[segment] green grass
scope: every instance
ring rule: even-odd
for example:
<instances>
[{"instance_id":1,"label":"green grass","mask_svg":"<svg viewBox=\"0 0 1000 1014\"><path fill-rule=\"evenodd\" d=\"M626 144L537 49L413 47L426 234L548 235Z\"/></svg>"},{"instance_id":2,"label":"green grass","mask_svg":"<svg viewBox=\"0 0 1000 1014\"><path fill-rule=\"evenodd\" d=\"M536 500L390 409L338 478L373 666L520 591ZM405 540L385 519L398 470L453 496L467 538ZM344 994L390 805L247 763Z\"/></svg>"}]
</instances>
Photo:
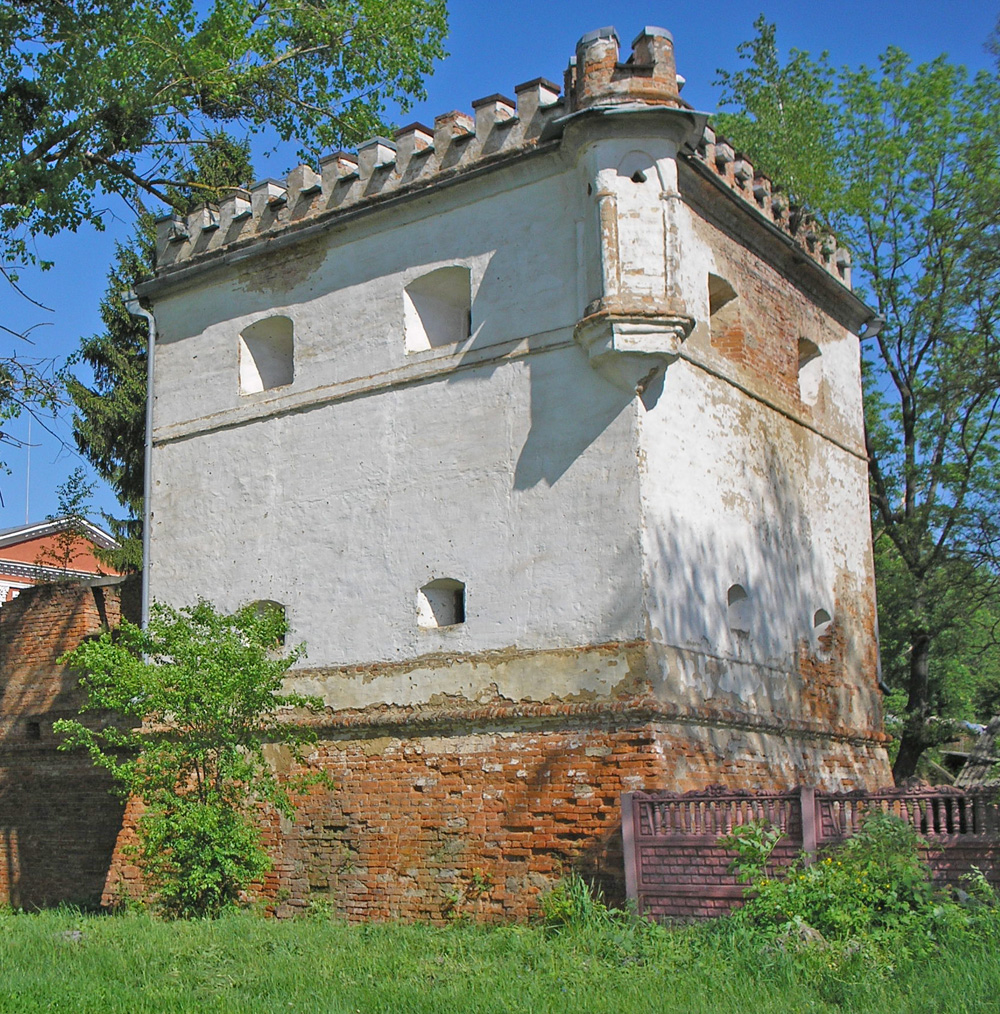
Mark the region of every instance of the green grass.
<instances>
[{"instance_id":1,"label":"green grass","mask_svg":"<svg viewBox=\"0 0 1000 1014\"><path fill-rule=\"evenodd\" d=\"M989 933L962 939L961 946L942 945L931 957L916 961L902 955L891 968L875 969L867 958L830 963L818 952L805 960L764 944L732 921L673 930L616 925L569 927L557 932L526 926L488 928L459 924L445 929L386 923L350 927L321 917L279 923L242 913L214 921L160 922L143 915L102 917L61 910L30 915L0 911L0 1011L144 1014L148 1012L302 1012L306 1014L501 1012L596 1014L734 1012L867 1011L882 1013L1000 1012L1000 942Z\"/></svg>"}]
</instances>

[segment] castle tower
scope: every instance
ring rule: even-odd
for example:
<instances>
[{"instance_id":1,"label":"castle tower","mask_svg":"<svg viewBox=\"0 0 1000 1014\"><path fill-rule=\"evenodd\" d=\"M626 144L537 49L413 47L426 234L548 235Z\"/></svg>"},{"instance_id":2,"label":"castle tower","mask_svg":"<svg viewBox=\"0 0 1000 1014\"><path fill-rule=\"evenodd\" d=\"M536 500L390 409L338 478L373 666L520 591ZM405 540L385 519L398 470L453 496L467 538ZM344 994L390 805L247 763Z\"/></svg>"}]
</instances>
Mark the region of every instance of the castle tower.
<instances>
[{"instance_id":1,"label":"castle tower","mask_svg":"<svg viewBox=\"0 0 1000 1014\"><path fill-rule=\"evenodd\" d=\"M256 185L249 195L160 223L158 275L142 289L156 316L149 583L153 598L179 605L203 596L226 610L263 600L285 607L294 639L309 646L293 680L326 701L316 761L330 770L338 789L309 797L295 826L275 830L282 858L275 875L295 901L320 890L348 915L438 918L456 896L475 898L483 914L522 914L545 879L569 864L620 877L618 794L624 790L791 786L872 787L889 782L876 683L875 611L857 337L872 313L850 292L849 259L832 238L800 215L681 98L670 33L646 27L624 60L613 28L584 35L560 87L542 78L436 118Z\"/></svg>"}]
</instances>

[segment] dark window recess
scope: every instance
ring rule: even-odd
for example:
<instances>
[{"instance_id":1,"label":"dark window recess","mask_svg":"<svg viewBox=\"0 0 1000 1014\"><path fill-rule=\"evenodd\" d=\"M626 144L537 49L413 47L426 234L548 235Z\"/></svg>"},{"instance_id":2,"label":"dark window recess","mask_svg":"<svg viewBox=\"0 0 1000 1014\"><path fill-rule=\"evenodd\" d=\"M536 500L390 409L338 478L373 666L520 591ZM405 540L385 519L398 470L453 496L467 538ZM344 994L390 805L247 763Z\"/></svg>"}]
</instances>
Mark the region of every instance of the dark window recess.
<instances>
[{"instance_id":1,"label":"dark window recess","mask_svg":"<svg viewBox=\"0 0 1000 1014\"><path fill-rule=\"evenodd\" d=\"M438 627L451 626L464 623L466 618L465 599L465 584L459 581L447 578L433 581L421 588L418 594L418 624L423 627Z\"/></svg>"}]
</instances>

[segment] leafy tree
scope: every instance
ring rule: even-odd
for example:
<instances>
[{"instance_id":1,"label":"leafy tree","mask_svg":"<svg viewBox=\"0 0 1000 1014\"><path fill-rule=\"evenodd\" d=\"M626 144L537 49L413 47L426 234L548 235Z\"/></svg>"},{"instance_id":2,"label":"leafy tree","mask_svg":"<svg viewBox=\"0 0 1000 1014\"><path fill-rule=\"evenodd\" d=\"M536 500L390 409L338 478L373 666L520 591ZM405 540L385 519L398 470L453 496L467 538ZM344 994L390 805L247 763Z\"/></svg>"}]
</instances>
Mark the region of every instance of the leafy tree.
<instances>
[{"instance_id":1,"label":"leafy tree","mask_svg":"<svg viewBox=\"0 0 1000 1014\"><path fill-rule=\"evenodd\" d=\"M740 48L741 70L720 72L724 103L737 111L720 117L720 127L738 141L762 170L787 174L794 197L818 207L851 248L862 293L886 320L880 334L863 349L867 444L883 648L887 677L905 696L900 747L893 771L898 781L911 775L924 748L952 735L945 718L952 693L946 649L954 646L954 636L997 594L1000 408L1000 150L994 138L1000 107L1000 80L986 71L972 77L942 57L917 67L896 47L883 53L877 69L834 69L795 50L783 65L777 54L774 27L759 18L756 39Z\"/></svg>"},{"instance_id":2,"label":"leafy tree","mask_svg":"<svg viewBox=\"0 0 1000 1014\"><path fill-rule=\"evenodd\" d=\"M246 138L238 139L222 130L209 132L203 144L194 148L192 155L190 180L180 183L170 194L172 206L187 213L204 202L216 203L234 191L241 189L246 190L252 185L253 173L250 141ZM150 256L150 269L154 265Z\"/></svg>"},{"instance_id":3,"label":"leafy tree","mask_svg":"<svg viewBox=\"0 0 1000 1014\"><path fill-rule=\"evenodd\" d=\"M777 49L776 27L761 16L753 23L758 35L737 47L737 55L746 67L738 71L718 70L716 84L722 86L721 106L735 106L738 113L721 113L715 117L715 127L727 134L731 133L740 146L757 158L772 176L775 184L786 189L792 197L815 213L830 214L840 207L844 182L834 155L837 147L837 112L829 97L836 80L825 52L816 61L806 52L792 48L784 65Z\"/></svg>"},{"instance_id":4,"label":"leafy tree","mask_svg":"<svg viewBox=\"0 0 1000 1014\"><path fill-rule=\"evenodd\" d=\"M121 717L117 723L59 720L53 728L65 737L61 749L86 747L96 765L109 770L122 796L140 798L145 808L137 824L136 858L154 898L167 914L181 917L213 915L231 904L270 866L254 816L260 805L270 805L289 818L295 813L290 793L320 779L309 776L282 782L266 759L264 744L280 744L301 762L303 747L316 737L300 724L280 720L289 709L319 710L323 704L316 698L282 691L283 676L304 651L302 646L280 650L287 628L282 612L248 607L232 615L221 614L205 601L181 611L155 604L146 630L123 620L119 630L85 642L60 660L81 673L86 700L81 712L112 712Z\"/></svg>"},{"instance_id":5,"label":"leafy tree","mask_svg":"<svg viewBox=\"0 0 1000 1014\"><path fill-rule=\"evenodd\" d=\"M967 560L958 559L941 575L942 599L935 602L936 620L943 625L930 644L930 668L934 675L928 687L930 719L929 728L936 744L955 737L955 721L984 719L997 713L1000 696L1000 622L994 577L988 569L981 572ZM875 541L875 557L879 591L880 638L884 681L891 689L886 698L886 709L893 716L906 716L910 662L910 624L909 575L891 541L883 535Z\"/></svg>"},{"instance_id":6,"label":"leafy tree","mask_svg":"<svg viewBox=\"0 0 1000 1014\"><path fill-rule=\"evenodd\" d=\"M100 194L117 193L129 199L144 191L170 203L171 189L194 186L186 153L222 125L238 123L255 133L271 127L281 139L322 146L359 139L382 126L380 115L389 101L405 105L422 93L422 81L441 51L447 18L442 0L296 0L248 4L235 0L26 0L0 8L0 224L2 261L34 259L26 238L88 223L101 227Z\"/></svg>"},{"instance_id":7,"label":"leafy tree","mask_svg":"<svg viewBox=\"0 0 1000 1014\"><path fill-rule=\"evenodd\" d=\"M100 309L105 331L82 340L80 351L70 361L62 376L74 407L73 426L74 441L102 478L110 484L127 515L123 520L104 515L120 546L103 554L109 564L121 572L139 571L142 565L142 534L146 384L148 323L128 313L122 296L152 274L155 260L155 244L150 216L140 216L135 238L128 244L118 244ZM247 187L252 175L249 144L217 131L194 151L194 185L178 189L173 200L186 209L206 200L218 200L234 187ZM90 368L94 380L89 387L73 371L81 362Z\"/></svg>"},{"instance_id":8,"label":"leafy tree","mask_svg":"<svg viewBox=\"0 0 1000 1014\"><path fill-rule=\"evenodd\" d=\"M32 240L89 223L100 230L106 195L117 194L134 205L147 195L181 207L195 191L210 197L218 186L195 179L193 155L220 129L230 127L302 141L307 159L323 148L361 140L382 128L381 116L389 102L403 106L423 94L423 80L441 55L446 25L445 0L265 0L249 5L239 0L20 0L0 5L0 273L15 285L25 264L39 263ZM58 392L34 360L0 359L0 413L13 414L25 404L51 405Z\"/></svg>"}]
</instances>

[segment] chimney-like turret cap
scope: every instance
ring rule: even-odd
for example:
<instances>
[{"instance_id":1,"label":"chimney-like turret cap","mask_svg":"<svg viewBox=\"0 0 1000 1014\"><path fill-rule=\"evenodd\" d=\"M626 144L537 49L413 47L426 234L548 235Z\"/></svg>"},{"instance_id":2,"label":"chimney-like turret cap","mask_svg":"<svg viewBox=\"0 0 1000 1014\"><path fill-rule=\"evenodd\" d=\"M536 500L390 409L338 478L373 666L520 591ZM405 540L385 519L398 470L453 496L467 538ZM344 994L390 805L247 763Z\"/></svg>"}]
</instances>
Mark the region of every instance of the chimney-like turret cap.
<instances>
[{"instance_id":1,"label":"chimney-like turret cap","mask_svg":"<svg viewBox=\"0 0 1000 1014\"><path fill-rule=\"evenodd\" d=\"M618 34L613 26L606 26L586 33L577 41L577 47L584 46L601 39L613 38L620 48L620 42Z\"/></svg>"},{"instance_id":2,"label":"chimney-like turret cap","mask_svg":"<svg viewBox=\"0 0 1000 1014\"><path fill-rule=\"evenodd\" d=\"M632 42L633 49L640 40L646 37L653 37L664 38L673 43L673 37L671 32L665 28L654 26L645 26Z\"/></svg>"}]
</instances>

